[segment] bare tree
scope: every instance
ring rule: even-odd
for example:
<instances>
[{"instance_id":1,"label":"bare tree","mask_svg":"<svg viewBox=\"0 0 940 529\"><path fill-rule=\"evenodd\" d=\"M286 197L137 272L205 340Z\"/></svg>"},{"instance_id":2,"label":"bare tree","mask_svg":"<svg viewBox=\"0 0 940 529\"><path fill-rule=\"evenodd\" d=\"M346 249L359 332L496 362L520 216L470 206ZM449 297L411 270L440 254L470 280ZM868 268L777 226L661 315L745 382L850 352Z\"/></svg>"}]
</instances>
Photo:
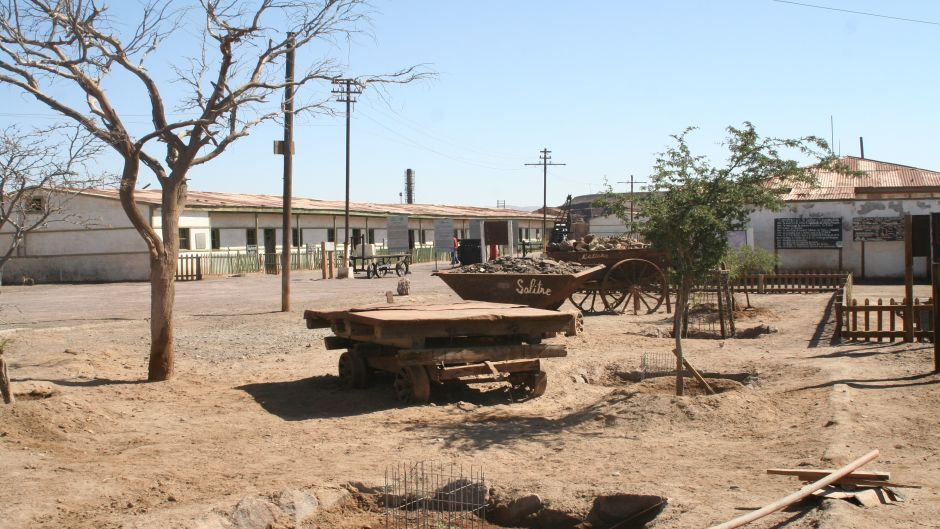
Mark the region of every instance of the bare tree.
<instances>
[{"instance_id":1,"label":"bare tree","mask_svg":"<svg viewBox=\"0 0 940 529\"><path fill-rule=\"evenodd\" d=\"M96 219L68 211L68 202L85 188L101 186L109 181L109 175L98 172L89 165L106 146L79 126L55 127L25 132L12 125L0 132L0 233L6 238L0 249L0 284L5 265L13 257L28 233L55 223L70 223L84 225L94 223Z\"/></svg>"},{"instance_id":2,"label":"bare tree","mask_svg":"<svg viewBox=\"0 0 940 529\"><path fill-rule=\"evenodd\" d=\"M149 247L151 271L151 346L148 379L155 382L172 377L174 366L173 331L174 283L179 247L178 220L185 205L189 169L213 160L258 124L278 118L280 109L276 102L285 84L278 66L292 45L297 49L322 45L311 67L291 83L296 87L340 77L340 66L328 56L337 51L336 42L363 30L369 21L363 0L202 0L182 6L169 0L147 3L133 25L113 23L106 8L93 0L5 0L0 10L0 83L11 85L76 122L113 149L123 158L120 191L122 207ZM141 98L149 108L149 122L145 131L132 132L124 115L112 101L105 81L117 76L134 78ZM163 87L147 68L147 62L167 40L185 38L195 33L201 37L193 57L163 57L178 75L172 88ZM154 173L162 189L161 234L157 233L135 205L135 189L141 165ZM427 76L418 65L386 75L364 78L363 82L407 83ZM297 113L328 111L327 97L294 103ZM177 93L182 86L186 94L177 97L176 115L168 113L163 93ZM59 95L63 85L73 90L72 98ZM123 27L133 27L130 32L119 31ZM172 121L169 116L188 115Z\"/></svg>"}]
</instances>

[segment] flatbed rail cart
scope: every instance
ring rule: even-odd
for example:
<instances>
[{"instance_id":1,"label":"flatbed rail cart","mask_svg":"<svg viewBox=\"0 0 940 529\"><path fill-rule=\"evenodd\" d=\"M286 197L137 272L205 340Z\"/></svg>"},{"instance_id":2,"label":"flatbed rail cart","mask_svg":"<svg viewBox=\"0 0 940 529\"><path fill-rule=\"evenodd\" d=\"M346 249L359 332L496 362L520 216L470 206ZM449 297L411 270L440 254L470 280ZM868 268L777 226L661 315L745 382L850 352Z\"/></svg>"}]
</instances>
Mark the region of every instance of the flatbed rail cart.
<instances>
[{"instance_id":1,"label":"flatbed rail cart","mask_svg":"<svg viewBox=\"0 0 940 529\"><path fill-rule=\"evenodd\" d=\"M327 350L346 350L339 356L338 367L340 381L346 388L363 388L369 385L376 370L395 374L393 387L399 400L405 403L420 403L429 401L432 386L450 383L471 383L506 382L515 395L534 397L542 395L546 389L547 377L541 366L541 359L567 356L564 344L542 344L543 339L560 333L575 334L576 314L538 309L521 305L465 301L436 304L383 304L331 311L307 310L304 314L308 328L330 328L334 334L324 339Z\"/></svg>"}]
</instances>

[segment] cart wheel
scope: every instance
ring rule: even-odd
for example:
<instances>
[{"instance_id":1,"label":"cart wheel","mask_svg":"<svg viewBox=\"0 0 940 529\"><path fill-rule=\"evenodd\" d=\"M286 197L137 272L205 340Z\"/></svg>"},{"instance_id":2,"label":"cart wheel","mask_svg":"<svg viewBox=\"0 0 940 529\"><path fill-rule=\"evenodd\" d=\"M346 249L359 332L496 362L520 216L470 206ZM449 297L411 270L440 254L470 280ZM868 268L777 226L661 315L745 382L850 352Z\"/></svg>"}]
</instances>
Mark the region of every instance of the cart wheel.
<instances>
[{"instance_id":1,"label":"cart wheel","mask_svg":"<svg viewBox=\"0 0 940 529\"><path fill-rule=\"evenodd\" d=\"M374 275L373 265L366 264L364 267L365 269L367 279L371 279Z\"/></svg>"},{"instance_id":2,"label":"cart wheel","mask_svg":"<svg viewBox=\"0 0 940 529\"><path fill-rule=\"evenodd\" d=\"M405 404L424 403L430 399L430 381L427 373L424 367L420 366L403 366L396 374L394 385L395 392L399 400Z\"/></svg>"},{"instance_id":3,"label":"cart wheel","mask_svg":"<svg viewBox=\"0 0 940 529\"><path fill-rule=\"evenodd\" d=\"M597 314L605 311L606 308L600 293L599 281L589 281L581 288L577 290L569 296L569 299L581 312L589 314Z\"/></svg>"},{"instance_id":4,"label":"cart wheel","mask_svg":"<svg viewBox=\"0 0 940 529\"><path fill-rule=\"evenodd\" d=\"M647 314L655 312L664 301L666 294L666 279L661 269L652 262L641 259L627 259L617 263L610 268L604 278L601 287L605 305L609 311L632 309L635 316L642 310Z\"/></svg>"},{"instance_id":5,"label":"cart wheel","mask_svg":"<svg viewBox=\"0 0 940 529\"><path fill-rule=\"evenodd\" d=\"M547 387L547 374L543 371L536 371L538 372L512 373L508 379L513 393L521 393L530 398L535 398L543 395Z\"/></svg>"},{"instance_id":6,"label":"cart wheel","mask_svg":"<svg viewBox=\"0 0 940 529\"><path fill-rule=\"evenodd\" d=\"M358 353L348 351L341 354L338 363L338 370L340 382L346 389L360 389L368 386L369 373L364 356Z\"/></svg>"},{"instance_id":7,"label":"cart wheel","mask_svg":"<svg viewBox=\"0 0 940 529\"><path fill-rule=\"evenodd\" d=\"M383 264L381 268L379 269L382 273L383 277L389 275L392 271L391 267L387 264Z\"/></svg>"},{"instance_id":8,"label":"cart wheel","mask_svg":"<svg viewBox=\"0 0 940 529\"><path fill-rule=\"evenodd\" d=\"M395 265L395 270L396 274L400 277L409 273L409 264L405 261L400 261Z\"/></svg>"},{"instance_id":9,"label":"cart wheel","mask_svg":"<svg viewBox=\"0 0 940 529\"><path fill-rule=\"evenodd\" d=\"M566 332L565 336L578 336L584 334L584 318L582 312L577 312L574 316L573 320L569 328Z\"/></svg>"},{"instance_id":10,"label":"cart wheel","mask_svg":"<svg viewBox=\"0 0 940 529\"><path fill-rule=\"evenodd\" d=\"M370 267L372 276L374 278L379 278L380 276L380 272L376 263L372 263Z\"/></svg>"}]
</instances>

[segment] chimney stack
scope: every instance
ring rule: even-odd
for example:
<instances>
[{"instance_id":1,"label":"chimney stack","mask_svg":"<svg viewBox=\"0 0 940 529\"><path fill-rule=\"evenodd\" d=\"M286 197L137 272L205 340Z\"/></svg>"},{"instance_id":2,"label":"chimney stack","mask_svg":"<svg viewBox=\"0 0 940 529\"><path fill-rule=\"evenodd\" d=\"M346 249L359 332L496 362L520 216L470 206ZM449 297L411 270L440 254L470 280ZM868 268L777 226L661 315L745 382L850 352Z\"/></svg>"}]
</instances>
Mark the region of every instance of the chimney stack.
<instances>
[{"instance_id":1,"label":"chimney stack","mask_svg":"<svg viewBox=\"0 0 940 529\"><path fill-rule=\"evenodd\" d=\"M415 179L414 170L410 169L406 169L405 176L405 186L406 204L414 204L414 191Z\"/></svg>"},{"instance_id":2,"label":"chimney stack","mask_svg":"<svg viewBox=\"0 0 940 529\"><path fill-rule=\"evenodd\" d=\"M860 157L861 159L865 159L864 148L863 137L860 137L859 139L860 153Z\"/></svg>"}]
</instances>

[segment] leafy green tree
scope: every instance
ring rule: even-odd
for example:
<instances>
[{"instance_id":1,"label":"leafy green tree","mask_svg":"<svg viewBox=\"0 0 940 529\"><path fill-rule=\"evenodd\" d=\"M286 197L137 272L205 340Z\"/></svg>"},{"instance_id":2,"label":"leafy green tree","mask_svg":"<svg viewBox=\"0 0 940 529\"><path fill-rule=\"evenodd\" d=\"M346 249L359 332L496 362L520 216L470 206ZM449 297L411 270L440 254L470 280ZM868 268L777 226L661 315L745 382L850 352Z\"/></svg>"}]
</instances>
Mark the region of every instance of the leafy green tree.
<instances>
[{"instance_id":1,"label":"leafy green tree","mask_svg":"<svg viewBox=\"0 0 940 529\"><path fill-rule=\"evenodd\" d=\"M640 233L655 249L665 252L670 261L671 279L677 290L674 330L677 364L676 395L684 394L682 334L686 316L685 310L693 285L704 281L718 266L728 251L728 232L745 228L750 213L759 209L779 210L783 203L782 198L794 184L816 185L815 168L832 169L837 162L824 139L810 136L793 139L761 137L751 123L745 122L742 127L727 127L727 139L722 144L728 151L727 161L714 165L706 156L693 154L686 139L696 129L692 127L672 137L676 143L657 156L646 194L637 201L642 220L638 227ZM629 215L629 199L608 189L605 201L606 210L625 220ZM809 166L783 156L782 151L812 160Z\"/></svg>"},{"instance_id":2,"label":"leafy green tree","mask_svg":"<svg viewBox=\"0 0 940 529\"><path fill-rule=\"evenodd\" d=\"M768 251L761 248L745 245L735 248L730 248L722 261L729 272L730 279L734 281L738 280L749 274L766 274L774 271L778 261L777 256ZM748 289L744 288L745 297L747 301L747 308L751 307L749 299Z\"/></svg>"}]
</instances>

